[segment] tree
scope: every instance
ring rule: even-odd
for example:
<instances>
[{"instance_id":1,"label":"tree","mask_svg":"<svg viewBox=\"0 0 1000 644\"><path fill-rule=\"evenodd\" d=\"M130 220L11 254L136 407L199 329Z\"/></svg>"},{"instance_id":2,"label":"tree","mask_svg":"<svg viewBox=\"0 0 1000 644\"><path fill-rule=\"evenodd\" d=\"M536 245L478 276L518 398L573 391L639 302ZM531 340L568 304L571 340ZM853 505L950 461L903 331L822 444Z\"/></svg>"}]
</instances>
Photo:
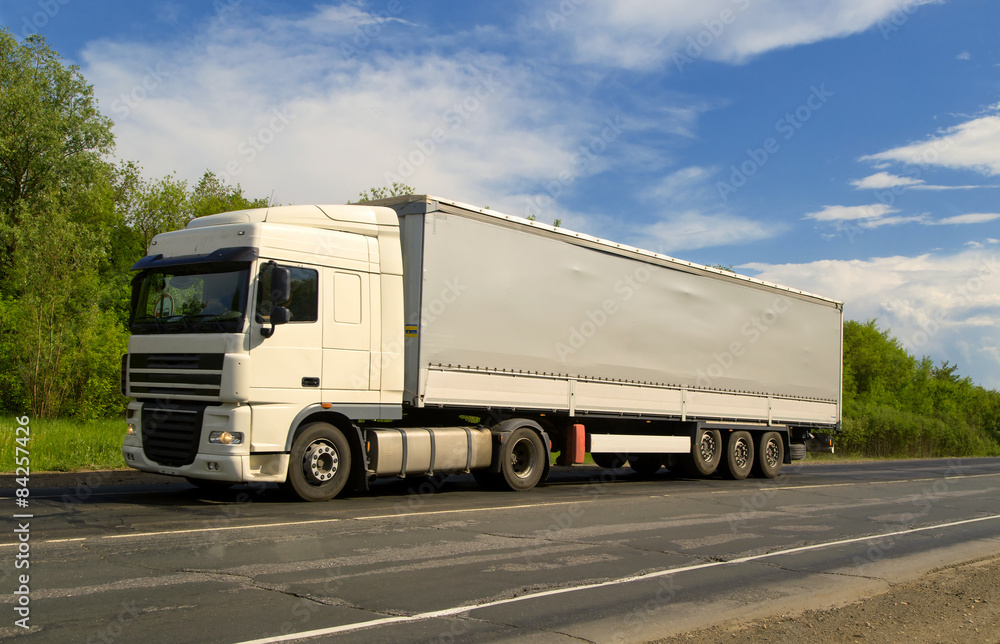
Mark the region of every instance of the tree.
<instances>
[{"instance_id":1,"label":"tree","mask_svg":"<svg viewBox=\"0 0 1000 644\"><path fill-rule=\"evenodd\" d=\"M65 66L60 56L50 49L42 37L33 34L20 44L7 28L0 28L0 177L0 279L6 274L18 243L18 230L24 218L39 215L39 210L55 193L90 189L106 183L109 168L103 158L113 150L112 121L99 113L92 86L88 85L76 66Z\"/></svg>"},{"instance_id":2,"label":"tree","mask_svg":"<svg viewBox=\"0 0 1000 644\"><path fill-rule=\"evenodd\" d=\"M244 195L242 187L238 184L234 187L229 186L221 181L212 171L206 171L197 184L190 198L190 210L192 218L225 212L267 207L271 205L268 198L249 199Z\"/></svg>"},{"instance_id":3,"label":"tree","mask_svg":"<svg viewBox=\"0 0 1000 644\"><path fill-rule=\"evenodd\" d=\"M93 364L95 348L116 351L124 337L122 325L115 323L116 302L122 300L121 270L126 258L116 253L113 234L123 223L114 206L116 171L104 158L113 150L112 122L100 114L91 88L75 66L69 66L36 35L19 42L8 30L0 29L0 264L0 292L3 296L0 324L0 369L20 377L2 379L4 406L27 406L35 416L53 416L67 409L78 415L85 412L83 402L92 374L108 370ZM100 318L111 316L110 328Z\"/></svg>"},{"instance_id":4,"label":"tree","mask_svg":"<svg viewBox=\"0 0 1000 644\"><path fill-rule=\"evenodd\" d=\"M360 193L358 203L361 203L410 194L415 194L415 190L411 186L394 181L390 187L372 187Z\"/></svg>"}]
</instances>

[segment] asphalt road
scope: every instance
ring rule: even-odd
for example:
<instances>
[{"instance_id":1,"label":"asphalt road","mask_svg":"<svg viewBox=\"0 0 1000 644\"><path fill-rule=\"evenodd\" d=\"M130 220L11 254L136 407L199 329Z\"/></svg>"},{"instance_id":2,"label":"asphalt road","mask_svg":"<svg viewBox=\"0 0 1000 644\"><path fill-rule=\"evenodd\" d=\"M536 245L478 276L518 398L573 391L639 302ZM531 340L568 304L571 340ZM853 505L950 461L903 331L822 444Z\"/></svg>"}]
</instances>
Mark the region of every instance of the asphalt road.
<instances>
[{"instance_id":1,"label":"asphalt road","mask_svg":"<svg viewBox=\"0 0 1000 644\"><path fill-rule=\"evenodd\" d=\"M452 476L441 485L421 479L377 484L373 493L319 504L293 503L273 488L240 487L210 496L184 483L106 486L101 474L72 489L33 488L28 510L11 509L0 547L3 554L0 639L21 642L209 642L296 641L305 633L330 642L642 642L731 619L841 603L940 566L1000 551L1000 458L788 466L777 480L676 479L664 472L646 481L624 469L608 472L589 467L555 468L548 484L526 493L485 492L467 476ZM19 574L29 573L30 632L15 626ZM19 522L29 522L30 569L15 569ZM29 512L31 519L13 519L14 512Z\"/></svg>"}]
</instances>

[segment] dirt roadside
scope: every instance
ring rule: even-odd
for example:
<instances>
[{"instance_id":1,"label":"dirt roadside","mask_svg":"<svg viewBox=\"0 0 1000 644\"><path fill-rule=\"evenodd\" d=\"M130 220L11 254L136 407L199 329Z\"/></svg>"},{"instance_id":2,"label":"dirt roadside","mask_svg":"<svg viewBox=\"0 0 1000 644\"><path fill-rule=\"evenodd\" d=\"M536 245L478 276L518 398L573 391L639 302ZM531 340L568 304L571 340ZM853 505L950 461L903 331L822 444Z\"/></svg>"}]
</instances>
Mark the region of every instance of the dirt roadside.
<instances>
[{"instance_id":1,"label":"dirt roadside","mask_svg":"<svg viewBox=\"0 0 1000 644\"><path fill-rule=\"evenodd\" d=\"M864 642L907 643L1000 643L1000 554L986 559L940 568L912 581L895 585L887 592L862 599L841 607L807 611L792 615L778 615L746 621L734 620L712 627L658 640L654 644L690 644L745 643L792 644L814 642L823 644Z\"/></svg>"}]
</instances>

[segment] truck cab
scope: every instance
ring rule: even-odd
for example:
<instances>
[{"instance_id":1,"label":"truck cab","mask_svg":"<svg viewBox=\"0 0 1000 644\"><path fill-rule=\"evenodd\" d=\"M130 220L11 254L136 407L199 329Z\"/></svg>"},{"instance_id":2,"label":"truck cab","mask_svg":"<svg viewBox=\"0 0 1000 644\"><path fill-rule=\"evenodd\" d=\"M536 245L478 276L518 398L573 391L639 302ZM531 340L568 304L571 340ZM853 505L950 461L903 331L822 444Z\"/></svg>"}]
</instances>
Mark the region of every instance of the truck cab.
<instances>
[{"instance_id":1,"label":"truck cab","mask_svg":"<svg viewBox=\"0 0 1000 644\"><path fill-rule=\"evenodd\" d=\"M349 435L358 419L401 418L403 363L402 269L398 217L391 208L325 205L277 207L219 214L196 219L183 230L156 235L147 255L134 265L130 346L123 360L123 391L130 399L123 453L127 464L144 471L183 476L195 482L285 482L295 432L322 421ZM332 472L329 454L317 456L319 477ZM347 444L363 459L357 436Z\"/></svg>"}]
</instances>

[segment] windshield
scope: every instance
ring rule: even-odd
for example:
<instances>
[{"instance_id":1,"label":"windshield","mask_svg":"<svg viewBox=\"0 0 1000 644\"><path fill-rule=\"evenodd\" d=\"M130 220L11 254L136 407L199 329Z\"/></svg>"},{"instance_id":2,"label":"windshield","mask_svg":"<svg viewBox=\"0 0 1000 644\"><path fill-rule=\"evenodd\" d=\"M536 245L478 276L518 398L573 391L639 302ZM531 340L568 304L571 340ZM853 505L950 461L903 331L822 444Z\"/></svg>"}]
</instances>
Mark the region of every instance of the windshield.
<instances>
[{"instance_id":1,"label":"windshield","mask_svg":"<svg viewBox=\"0 0 1000 644\"><path fill-rule=\"evenodd\" d=\"M148 270L138 275L134 281L131 331L136 334L175 333L242 332L246 310L249 279L249 263L228 263L181 265Z\"/></svg>"}]
</instances>

